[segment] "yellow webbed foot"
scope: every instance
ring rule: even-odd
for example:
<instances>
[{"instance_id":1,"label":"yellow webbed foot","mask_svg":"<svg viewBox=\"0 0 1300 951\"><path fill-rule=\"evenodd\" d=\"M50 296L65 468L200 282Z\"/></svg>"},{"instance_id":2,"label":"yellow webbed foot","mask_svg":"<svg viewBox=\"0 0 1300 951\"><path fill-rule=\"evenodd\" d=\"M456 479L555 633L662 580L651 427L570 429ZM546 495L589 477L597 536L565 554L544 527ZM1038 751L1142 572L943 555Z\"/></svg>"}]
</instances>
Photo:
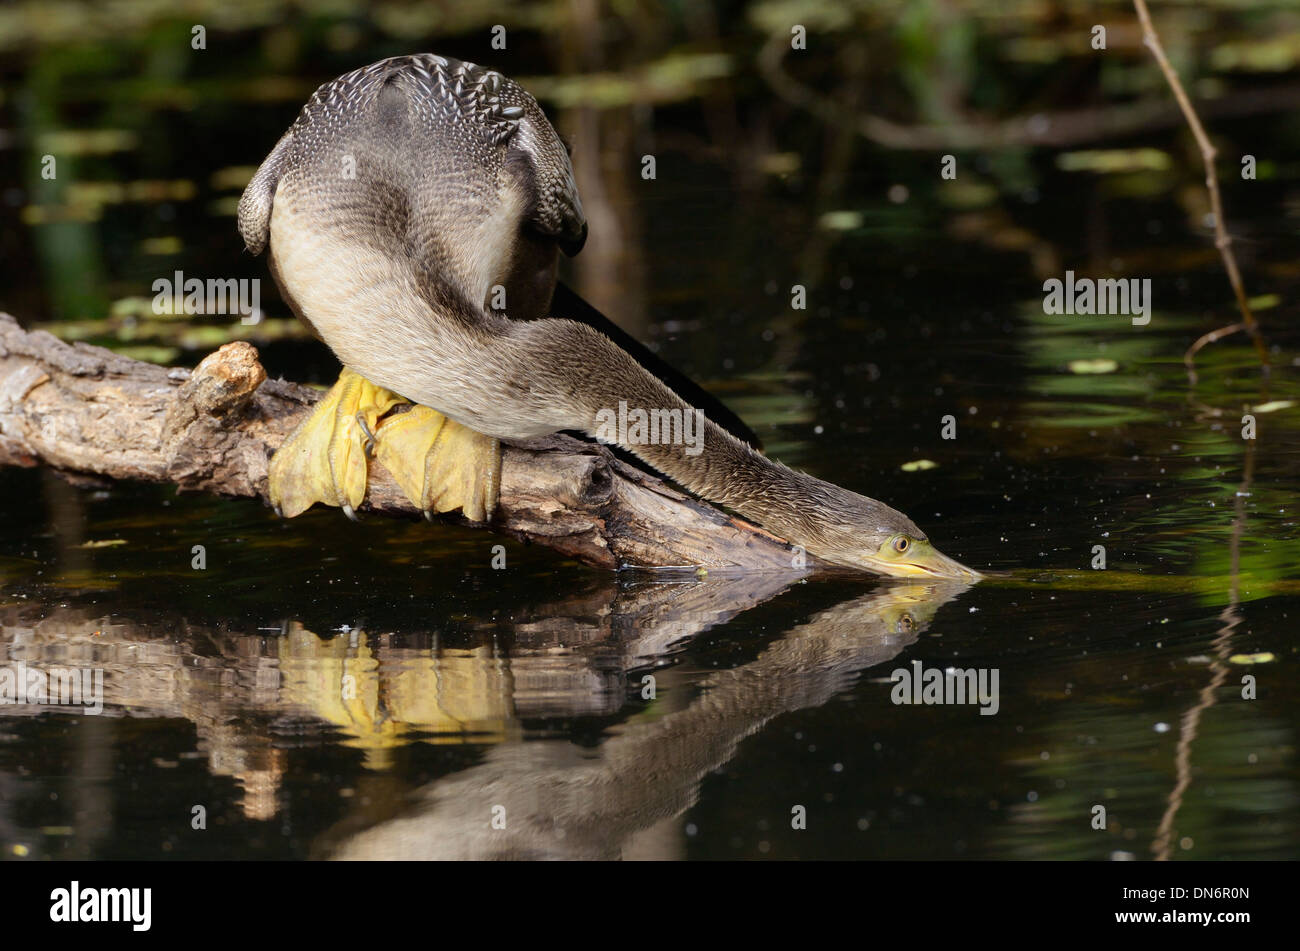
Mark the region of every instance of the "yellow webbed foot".
<instances>
[{"instance_id":1,"label":"yellow webbed foot","mask_svg":"<svg viewBox=\"0 0 1300 951\"><path fill-rule=\"evenodd\" d=\"M313 411L287 438L270 462L268 492L275 510L285 517L296 516L318 502L342 508L350 518L365 498L368 466L367 452L380 418L402 400L391 392L373 384L350 369L344 368L337 383L326 394Z\"/></svg>"},{"instance_id":2,"label":"yellow webbed foot","mask_svg":"<svg viewBox=\"0 0 1300 951\"><path fill-rule=\"evenodd\" d=\"M351 518L366 496L369 458L377 458L392 474L407 497L427 515L461 509L470 521L488 522L498 499L502 449L498 441L469 429L424 406L412 404L345 367L337 383L273 456L269 468L269 495L276 510L286 517L296 516L317 502L341 508Z\"/></svg>"},{"instance_id":3,"label":"yellow webbed foot","mask_svg":"<svg viewBox=\"0 0 1300 951\"><path fill-rule=\"evenodd\" d=\"M449 512L459 508L468 520L484 523L490 519L498 499L501 465L501 449L499 441L468 428L425 406L412 404L408 410L396 412L382 421L376 434L376 456L392 474L406 496L431 517L433 513Z\"/></svg>"}]
</instances>

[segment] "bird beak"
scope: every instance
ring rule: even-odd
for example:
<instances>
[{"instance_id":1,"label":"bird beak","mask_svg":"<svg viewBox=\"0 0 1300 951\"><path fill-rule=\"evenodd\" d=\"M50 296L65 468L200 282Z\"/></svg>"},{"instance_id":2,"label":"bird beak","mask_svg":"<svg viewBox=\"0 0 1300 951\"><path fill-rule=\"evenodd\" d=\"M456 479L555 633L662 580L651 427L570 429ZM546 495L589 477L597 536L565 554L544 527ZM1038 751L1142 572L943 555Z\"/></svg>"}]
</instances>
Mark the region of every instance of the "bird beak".
<instances>
[{"instance_id":1,"label":"bird beak","mask_svg":"<svg viewBox=\"0 0 1300 951\"><path fill-rule=\"evenodd\" d=\"M890 577L946 579L973 585L983 577L978 572L941 553L928 540L912 543L906 554L896 560L873 557L866 558L869 569Z\"/></svg>"}]
</instances>

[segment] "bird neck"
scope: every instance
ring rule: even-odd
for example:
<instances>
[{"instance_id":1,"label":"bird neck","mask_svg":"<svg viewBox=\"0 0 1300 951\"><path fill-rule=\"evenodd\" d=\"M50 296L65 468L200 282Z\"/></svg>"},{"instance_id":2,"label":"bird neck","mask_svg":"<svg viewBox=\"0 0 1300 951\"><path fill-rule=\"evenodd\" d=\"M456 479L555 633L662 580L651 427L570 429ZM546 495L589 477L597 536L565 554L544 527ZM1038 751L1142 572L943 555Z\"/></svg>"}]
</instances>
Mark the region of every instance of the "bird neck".
<instances>
[{"instance_id":1,"label":"bird neck","mask_svg":"<svg viewBox=\"0 0 1300 951\"><path fill-rule=\"evenodd\" d=\"M835 488L766 458L692 406L603 335L581 323L553 319L519 325L531 329L529 336L546 339L546 346L534 350L539 376L534 382L555 395L552 401L577 415L558 428L580 429L601 442L619 445L693 493L709 501L727 507L784 538L805 544L816 539L815 517L825 502L819 488ZM581 358L581 369L575 368L575 358Z\"/></svg>"}]
</instances>

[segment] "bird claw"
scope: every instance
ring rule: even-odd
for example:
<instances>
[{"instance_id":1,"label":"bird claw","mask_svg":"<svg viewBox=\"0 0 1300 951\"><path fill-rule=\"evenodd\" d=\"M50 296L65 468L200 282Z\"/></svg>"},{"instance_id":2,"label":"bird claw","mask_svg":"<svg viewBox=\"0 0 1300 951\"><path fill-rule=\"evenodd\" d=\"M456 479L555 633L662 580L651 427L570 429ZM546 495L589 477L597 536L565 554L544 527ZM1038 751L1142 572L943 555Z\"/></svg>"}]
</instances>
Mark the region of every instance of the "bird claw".
<instances>
[{"instance_id":1,"label":"bird claw","mask_svg":"<svg viewBox=\"0 0 1300 951\"><path fill-rule=\"evenodd\" d=\"M502 449L498 441L468 428L425 406L414 405L406 412L390 415L377 428L377 458L391 474L407 498L417 506L428 520L433 521L436 514L460 510L468 521L484 523L490 521L498 498Z\"/></svg>"},{"instance_id":2,"label":"bird claw","mask_svg":"<svg viewBox=\"0 0 1300 951\"><path fill-rule=\"evenodd\" d=\"M378 420L401 401L395 394L371 383L346 367L336 383L295 431L289 435L270 461L268 493L273 506L285 517L294 517L318 502L343 508L349 518L356 520L355 511L365 499L369 462L375 450L375 434Z\"/></svg>"},{"instance_id":3,"label":"bird claw","mask_svg":"<svg viewBox=\"0 0 1300 951\"><path fill-rule=\"evenodd\" d=\"M357 513L365 498L371 461L382 462L407 497L431 522L438 513L460 509L471 522L489 522L496 504L500 478L501 452L499 441L469 429L424 406L411 404L345 368L338 381L303 423L285 441L270 461L268 493L273 506L283 517L293 517L317 502L340 507L348 520L359 521Z\"/></svg>"}]
</instances>

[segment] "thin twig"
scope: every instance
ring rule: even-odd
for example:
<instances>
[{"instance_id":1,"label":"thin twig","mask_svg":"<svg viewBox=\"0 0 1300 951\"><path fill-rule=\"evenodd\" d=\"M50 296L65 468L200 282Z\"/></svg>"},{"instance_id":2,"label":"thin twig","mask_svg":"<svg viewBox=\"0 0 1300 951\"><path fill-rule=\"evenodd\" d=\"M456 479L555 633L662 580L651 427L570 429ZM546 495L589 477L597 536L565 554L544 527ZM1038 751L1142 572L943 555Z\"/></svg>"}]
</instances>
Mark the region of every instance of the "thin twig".
<instances>
[{"instance_id":1,"label":"thin twig","mask_svg":"<svg viewBox=\"0 0 1300 951\"><path fill-rule=\"evenodd\" d=\"M1245 324L1238 322L1206 333L1196 340L1187 350L1184 355L1184 363L1187 370L1190 382L1194 386L1197 381L1194 359L1197 352L1205 346L1227 336L1245 329Z\"/></svg>"},{"instance_id":2,"label":"thin twig","mask_svg":"<svg viewBox=\"0 0 1300 951\"><path fill-rule=\"evenodd\" d=\"M1243 319L1242 324L1250 335L1260 360L1262 372L1267 378L1270 368L1268 354L1257 322L1251 310L1231 244L1231 240L1224 224L1224 217L1217 175L1214 164L1217 152L1207 135L1176 73L1169 62L1150 16L1145 0L1133 0L1143 31L1143 42L1150 50L1173 93L1200 150L1206 174L1206 183L1214 219L1215 243L1220 252ZM1198 346L1199 340L1185 355L1185 362L1189 362ZM1192 383L1196 381L1194 370L1189 370Z\"/></svg>"}]
</instances>

